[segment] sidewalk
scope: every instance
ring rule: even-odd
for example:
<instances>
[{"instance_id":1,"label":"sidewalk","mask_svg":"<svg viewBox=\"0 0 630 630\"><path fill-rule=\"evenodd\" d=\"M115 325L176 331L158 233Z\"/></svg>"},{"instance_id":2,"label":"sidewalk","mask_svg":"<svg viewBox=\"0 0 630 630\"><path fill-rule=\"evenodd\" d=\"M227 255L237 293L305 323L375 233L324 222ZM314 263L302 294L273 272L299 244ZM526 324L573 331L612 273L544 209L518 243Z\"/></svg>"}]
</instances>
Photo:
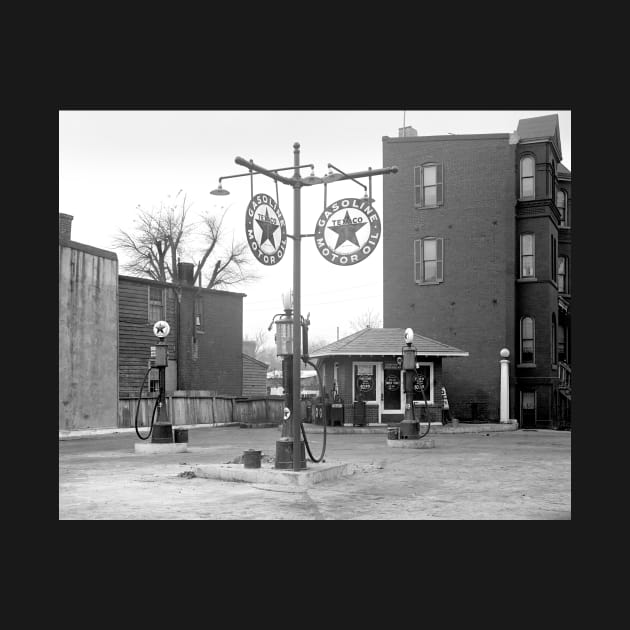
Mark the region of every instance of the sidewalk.
<instances>
[{"instance_id":1,"label":"sidewalk","mask_svg":"<svg viewBox=\"0 0 630 630\"><path fill-rule=\"evenodd\" d=\"M133 429L78 439L65 439L59 441L59 519L70 519L347 520L440 519L467 520L492 519L571 519L571 432L550 430L433 434L436 448L425 450L389 448L384 434L327 434L325 463L347 463L350 474L340 479L323 482L308 488L287 488L270 485L199 478L193 472L199 464L223 464L236 461L249 448L263 451L263 461L272 461L280 434L278 428L242 429L233 426L203 427L198 425L189 434L189 452L165 455L143 455L134 453L134 443L139 441ZM313 456L321 454L323 435L306 431ZM309 471L318 468L307 456Z\"/></svg>"}]
</instances>

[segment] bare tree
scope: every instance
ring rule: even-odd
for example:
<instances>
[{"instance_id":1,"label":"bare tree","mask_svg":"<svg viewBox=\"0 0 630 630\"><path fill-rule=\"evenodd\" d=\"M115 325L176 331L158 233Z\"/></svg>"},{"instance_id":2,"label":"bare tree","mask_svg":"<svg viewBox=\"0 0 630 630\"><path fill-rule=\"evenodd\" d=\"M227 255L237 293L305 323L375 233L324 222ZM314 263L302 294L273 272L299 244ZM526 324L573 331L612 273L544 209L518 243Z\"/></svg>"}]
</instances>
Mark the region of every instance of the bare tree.
<instances>
[{"instance_id":1,"label":"bare tree","mask_svg":"<svg viewBox=\"0 0 630 630\"><path fill-rule=\"evenodd\" d=\"M261 360L259 356L263 353L269 334L268 330L262 329L258 329L252 340L246 334L244 341L254 342L254 358Z\"/></svg>"},{"instance_id":2,"label":"bare tree","mask_svg":"<svg viewBox=\"0 0 630 630\"><path fill-rule=\"evenodd\" d=\"M226 237L223 225L225 215L231 206L227 206L220 218L207 212L201 216L200 233L204 245L201 251L201 257L194 274L194 283L198 283L200 275L205 288L215 288L237 284L249 280L256 280L259 276L250 269L251 258L248 246L244 241L236 242L233 237L229 244L225 243ZM210 271L206 271L206 264L209 259L214 263L209 266Z\"/></svg>"},{"instance_id":3,"label":"bare tree","mask_svg":"<svg viewBox=\"0 0 630 630\"><path fill-rule=\"evenodd\" d=\"M281 358L276 355L276 348L275 343L273 346L269 345L265 345L256 352L256 359L263 362L268 364L270 370L278 370L282 368L282 362Z\"/></svg>"},{"instance_id":4,"label":"bare tree","mask_svg":"<svg viewBox=\"0 0 630 630\"><path fill-rule=\"evenodd\" d=\"M320 336L315 336L317 337L309 338L309 354L314 352L319 349L333 342L331 342Z\"/></svg>"},{"instance_id":5,"label":"bare tree","mask_svg":"<svg viewBox=\"0 0 630 630\"><path fill-rule=\"evenodd\" d=\"M113 247L125 254L127 259L122 268L132 275L147 276L155 280L177 282L177 255L191 229L185 226L190 205L186 206L186 194L181 200L181 206L176 205L182 192L181 189L172 201L161 203L159 208L149 211L138 205L133 230L128 232L121 229L113 240Z\"/></svg>"},{"instance_id":6,"label":"bare tree","mask_svg":"<svg viewBox=\"0 0 630 630\"><path fill-rule=\"evenodd\" d=\"M178 282L177 262L183 256L197 259L197 263L192 284L201 284L207 288L217 288L232 285L259 277L249 269L251 259L246 242L227 241L223 223L229 206L218 217L209 212L203 213L198 222L191 221L189 211L192 204L187 204L187 196L181 189L172 201L169 194L167 203L161 203L160 208L149 211L137 206L138 214L132 231L127 232L121 229L113 241L113 246L127 256L123 267L127 273L137 276L147 276L155 280ZM193 236L197 237L193 243Z\"/></svg>"},{"instance_id":7,"label":"bare tree","mask_svg":"<svg viewBox=\"0 0 630 630\"><path fill-rule=\"evenodd\" d=\"M377 328L381 326L381 317L379 312L374 312L370 307L369 309L350 322L350 325L355 332L366 328Z\"/></svg>"}]
</instances>

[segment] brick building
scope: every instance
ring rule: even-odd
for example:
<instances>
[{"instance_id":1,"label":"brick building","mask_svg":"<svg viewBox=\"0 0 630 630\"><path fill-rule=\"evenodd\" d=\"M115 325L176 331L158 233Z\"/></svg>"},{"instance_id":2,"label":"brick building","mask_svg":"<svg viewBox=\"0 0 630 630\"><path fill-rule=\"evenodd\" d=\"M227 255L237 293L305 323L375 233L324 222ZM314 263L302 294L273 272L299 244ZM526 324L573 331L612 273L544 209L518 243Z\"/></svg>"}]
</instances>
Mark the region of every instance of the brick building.
<instances>
[{"instance_id":1,"label":"brick building","mask_svg":"<svg viewBox=\"0 0 630 630\"><path fill-rule=\"evenodd\" d=\"M383 179L383 233L384 297L383 322L385 327L412 327L433 338L467 349L467 359L452 358L443 367L443 377L454 417L476 420L497 420L499 416L499 351L505 346L510 352L510 417L518 419L522 427L561 427L570 424L570 373L571 174L563 165L557 114L521 120L513 133L431 136L402 133L397 138L383 137L383 164L399 166L398 175Z\"/></svg>"},{"instance_id":2,"label":"brick building","mask_svg":"<svg viewBox=\"0 0 630 630\"><path fill-rule=\"evenodd\" d=\"M168 366L166 370L166 392L177 390L206 390L220 395L241 396L243 383L242 328L242 302L244 294L196 287L192 283L193 263L179 263L179 276L183 282L175 284L119 275L119 388L121 397L136 397L149 364L150 350L158 341L153 332L153 324L159 320L167 320L171 330L165 341L168 345ZM157 369L149 374L149 390L157 387Z\"/></svg>"}]
</instances>

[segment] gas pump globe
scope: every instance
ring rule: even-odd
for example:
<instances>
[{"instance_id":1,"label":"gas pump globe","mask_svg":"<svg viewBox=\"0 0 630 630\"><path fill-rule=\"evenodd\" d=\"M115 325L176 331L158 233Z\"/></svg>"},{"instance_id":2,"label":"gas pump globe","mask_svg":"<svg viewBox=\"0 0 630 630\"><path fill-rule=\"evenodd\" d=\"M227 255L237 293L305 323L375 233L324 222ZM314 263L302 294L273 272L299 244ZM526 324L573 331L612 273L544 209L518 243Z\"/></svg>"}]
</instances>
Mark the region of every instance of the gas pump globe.
<instances>
[{"instance_id":1,"label":"gas pump globe","mask_svg":"<svg viewBox=\"0 0 630 630\"><path fill-rule=\"evenodd\" d=\"M274 322L276 326L275 342L276 340L276 352L277 356L284 357L292 356L293 352L293 328L292 305L292 292L282 293L282 298L284 310L284 314L279 314L275 315L269 328L270 329Z\"/></svg>"},{"instance_id":2,"label":"gas pump globe","mask_svg":"<svg viewBox=\"0 0 630 630\"><path fill-rule=\"evenodd\" d=\"M281 357L285 357L293 354L293 320L291 316L285 316L275 322L276 326L276 333L275 337L276 343L276 354Z\"/></svg>"}]
</instances>

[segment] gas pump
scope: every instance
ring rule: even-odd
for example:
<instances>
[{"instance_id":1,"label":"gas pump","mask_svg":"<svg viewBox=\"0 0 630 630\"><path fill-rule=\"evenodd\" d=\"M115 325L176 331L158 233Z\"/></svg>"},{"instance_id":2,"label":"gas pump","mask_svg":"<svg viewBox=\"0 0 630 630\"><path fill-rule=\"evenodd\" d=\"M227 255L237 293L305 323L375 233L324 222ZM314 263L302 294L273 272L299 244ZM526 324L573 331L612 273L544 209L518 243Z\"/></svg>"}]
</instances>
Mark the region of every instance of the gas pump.
<instances>
[{"instance_id":1,"label":"gas pump","mask_svg":"<svg viewBox=\"0 0 630 630\"><path fill-rule=\"evenodd\" d=\"M414 334L412 328L407 328L404 335L406 346L402 347L404 378L405 406L404 418L399 427L399 439L406 439L417 440L426 436L429 432L431 423L429 414L428 425L426 431L420 436L420 420L415 418L415 412L413 396L415 383L419 378L419 387L422 394L424 406L423 408L426 415L427 409L427 402L424 387L424 377L417 374L416 365L416 348L412 345Z\"/></svg>"},{"instance_id":2,"label":"gas pump","mask_svg":"<svg viewBox=\"0 0 630 630\"><path fill-rule=\"evenodd\" d=\"M170 325L165 321L159 321L154 324L153 331L158 338L158 345L151 347L150 365L143 380L140 390L138 404L135 417L135 427L136 433L141 440L147 440L151 436L151 443L156 444L173 443L173 429L168 417L166 402L166 394L165 371L168 364L167 354L168 346L163 339L170 333ZM143 437L138 430L138 414L140 403L142 399L142 391L150 370L158 368L159 382L159 392L152 413L149 433ZM157 411L157 421L153 421Z\"/></svg>"},{"instance_id":3,"label":"gas pump","mask_svg":"<svg viewBox=\"0 0 630 630\"><path fill-rule=\"evenodd\" d=\"M277 356L282 357L283 384L285 404L281 429L281 438L276 443L276 451L275 468L293 468L292 459L293 439L291 411L293 407L293 313L291 301L291 293L283 294L284 313L274 315L268 329L270 331L275 322L276 328L275 340ZM305 318L301 316L302 346L302 360L313 367L316 371L323 399L323 387L318 367L308 360L308 327L310 323L309 315ZM306 463L304 447L308 450L309 457L314 462L323 461L326 442L326 429L324 425L324 436L322 452L319 458L315 458L311 453L303 424L300 419L300 426L303 439L300 443L300 468L306 468Z\"/></svg>"}]
</instances>

